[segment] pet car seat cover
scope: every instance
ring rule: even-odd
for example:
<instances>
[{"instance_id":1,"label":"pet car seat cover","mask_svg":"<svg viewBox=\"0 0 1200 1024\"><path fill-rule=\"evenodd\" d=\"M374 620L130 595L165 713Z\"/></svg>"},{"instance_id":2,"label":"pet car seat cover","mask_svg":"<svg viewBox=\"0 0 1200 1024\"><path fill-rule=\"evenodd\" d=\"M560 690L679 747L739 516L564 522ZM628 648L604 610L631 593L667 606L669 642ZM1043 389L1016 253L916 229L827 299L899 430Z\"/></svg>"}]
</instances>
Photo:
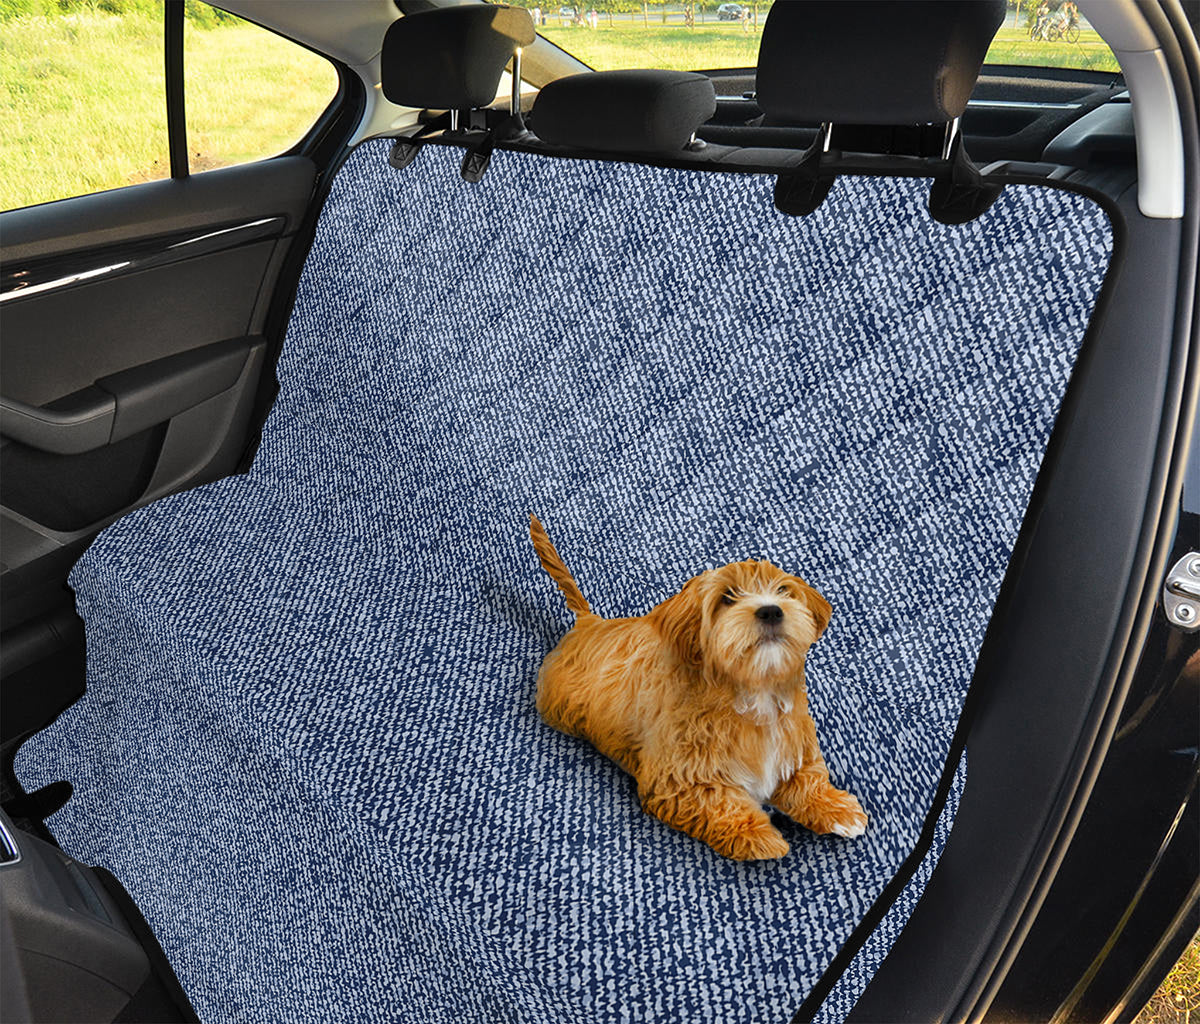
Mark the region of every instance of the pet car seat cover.
<instances>
[{"instance_id":1,"label":"pet car seat cover","mask_svg":"<svg viewBox=\"0 0 1200 1024\"><path fill-rule=\"evenodd\" d=\"M564 1022L788 1020L916 845L945 771L955 773L933 847L829 998L831 1020L853 1003L905 922L944 845L970 765L945 763L975 661L1111 251L1111 227L1097 204L1066 191L1013 184L981 218L953 228L929 220L922 180L840 177L812 217L782 217L772 206L773 177L505 152L478 186L458 178L459 149L434 144L400 173L387 164L388 140L370 140L335 175L303 273L278 368L280 390L251 470L154 503L107 527L70 576L87 630L87 694L20 749L16 770L27 791L66 777L76 792L48 824L69 855L110 868L138 902L202 1020ZM779 821L792 852L777 862L733 863L641 811L631 778L585 743L547 728L533 706L538 666L572 621L528 540L528 512L539 514L596 613L641 615L706 567L763 556L815 584L833 604L833 619L806 662L810 704L834 783L858 795L871 819L865 835L850 841Z\"/></svg>"},{"instance_id":2,"label":"pet car seat cover","mask_svg":"<svg viewBox=\"0 0 1200 1024\"><path fill-rule=\"evenodd\" d=\"M757 103L773 124L857 123L891 125L947 122L963 114L988 47L1006 12L1005 0L809 0L803 3L774 3L764 25L758 59L756 87Z\"/></svg>"},{"instance_id":3,"label":"pet car seat cover","mask_svg":"<svg viewBox=\"0 0 1200 1024\"><path fill-rule=\"evenodd\" d=\"M621 70L575 74L549 82L539 92L530 118L532 130L545 142L585 149L636 153L677 152L687 144L695 130L716 112L716 96L711 80L702 74L664 70Z\"/></svg>"},{"instance_id":4,"label":"pet car seat cover","mask_svg":"<svg viewBox=\"0 0 1200 1024\"><path fill-rule=\"evenodd\" d=\"M391 24L385 35L381 55L381 83L384 96L393 103L416 108L459 109L484 107L495 99L502 74L517 47L528 46L536 37L531 18L525 9L491 4L467 4L406 15Z\"/></svg>"}]
</instances>

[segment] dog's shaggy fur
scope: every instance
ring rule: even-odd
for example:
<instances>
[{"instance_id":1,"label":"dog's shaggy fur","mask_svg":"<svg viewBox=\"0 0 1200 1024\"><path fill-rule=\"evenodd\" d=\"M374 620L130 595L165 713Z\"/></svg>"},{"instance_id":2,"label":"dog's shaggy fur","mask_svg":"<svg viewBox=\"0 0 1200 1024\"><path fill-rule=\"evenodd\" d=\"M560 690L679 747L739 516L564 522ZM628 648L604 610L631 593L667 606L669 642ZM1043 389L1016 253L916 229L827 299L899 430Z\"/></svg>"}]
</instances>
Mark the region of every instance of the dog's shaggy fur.
<instances>
[{"instance_id":1,"label":"dog's shaggy fur","mask_svg":"<svg viewBox=\"0 0 1200 1024\"><path fill-rule=\"evenodd\" d=\"M854 837L863 834L868 820L856 797L832 786L808 708L804 671L807 652L828 624L832 608L818 591L766 561L743 561L699 574L645 616L610 620L595 616L537 518L531 515L531 537L541 563L560 588L577 622L544 661L537 682L537 707L544 720L556 729L587 740L635 778L644 809L669 825L703 841L723 856L744 861L783 857L790 848L762 808L766 802L812 831Z\"/></svg>"}]
</instances>

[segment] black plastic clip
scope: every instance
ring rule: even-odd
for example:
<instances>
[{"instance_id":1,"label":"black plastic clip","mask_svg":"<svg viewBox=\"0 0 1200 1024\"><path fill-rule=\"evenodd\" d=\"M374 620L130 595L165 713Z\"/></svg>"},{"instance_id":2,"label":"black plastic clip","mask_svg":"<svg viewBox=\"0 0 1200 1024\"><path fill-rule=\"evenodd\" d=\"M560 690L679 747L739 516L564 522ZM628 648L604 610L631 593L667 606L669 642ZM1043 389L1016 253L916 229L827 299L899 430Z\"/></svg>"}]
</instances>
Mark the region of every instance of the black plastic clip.
<instances>
[{"instance_id":1,"label":"black plastic clip","mask_svg":"<svg viewBox=\"0 0 1200 1024\"><path fill-rule=\"evenodd\" d=\"M73 785L68 781L60 780L48 784L31 793L13 797L4 802L3 809L10 817L25 818L36 821L43 821L63 808L73 794Z\"/></svg>"},{"instance_id":2,"label":"black plastic clip","mask_svg":"<svg viewBox=\"0 0 1200 1024\"><path fill-rule=\"evenodd\" d=\"M778 176L774 193L774 204L780 212L793 216L805 216L812 213L819 208L830 191L836 176L812 177L796 173Z\"/></svg>"},{"instance_id":3,"label":"black plastic clip","mask_svg":"<svg viewBox=\"0 0 1200 1024\"><path fill-rule=\"evenodd\" d=\"M528 129L520 112L516 112L505 118L492 129L496 139L503 142L527 142L534 138L533 134Z\"/></svg>"},{"instance_id":4,"label":"black plastic clip","mask_svg":"<svg viewBox=\"0 0 1200 1024\"><path fill-rule=\"evenodd\" d=\"M464 156L461 167L461 175L464 180L473 183L478 183L483 177L489 165L495 142L493 131L488 131L477 147L467 150Z\"/></svg>"},{"instance_id":5,"label":"black plastic clip","mask_svg":"<svg viewBox=\"0 0 1200 1024\"><path fill-rule=\"evenodd\" d=\"M984 184L980 170L965 153L960 132L954 136L947 155L948 171L935 178L930 190L928 207L932 218L942 224L953 225L967 223L984 213L997 200L1004 186Z\"/></svg>"},{"instance_id":6,"label":"black plastic clip","mask_svg":"<svg viewBox=\"0 0 1200 1024\"><path fill-rule=\"evenodd\" d=\"M450 123L449 113L445 113L422 125L414 134L396 138L388 156L388 162L391 167L397 170L402 170L410 164L417 156L421 147L423 137L436 131L446 129Z\"/></svg>"},{"instance_id":7,"label":"black plastic clip","mask_svg":"<svg viewBox=\"0 0 1200 1024\"><path fill-rule=\"evenodd\" d=\"M388 157L388 164L396 170L402 170L410 164L417 156L421 147L419 142L409 139L397 139L390 151Z\"/></svg>"},{"instance_id":8,"label":"black plastic clip","mask_svg":"<svg viewBox=\"0 0 1200 1024\"><path fill-rule=\"evenodd\" d=\"M822 159L830 150L832 123L823 123L815 140L803 154L795 167L777 177L774 193L774 204L780 212L793 216L806 216L819 208L831 189L836 177L834 173L821 170Z\"/></svg>"}]
</instances>

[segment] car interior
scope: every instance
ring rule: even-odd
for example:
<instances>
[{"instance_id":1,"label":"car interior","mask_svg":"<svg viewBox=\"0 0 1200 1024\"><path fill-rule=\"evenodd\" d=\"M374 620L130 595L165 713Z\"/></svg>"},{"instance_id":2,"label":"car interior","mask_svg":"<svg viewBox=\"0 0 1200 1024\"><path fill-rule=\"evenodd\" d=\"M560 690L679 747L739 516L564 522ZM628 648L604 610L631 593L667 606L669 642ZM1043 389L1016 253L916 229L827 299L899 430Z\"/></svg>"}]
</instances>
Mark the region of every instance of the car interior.
<instances>
[{"instance_id":1,"label":"car interior","mask_svg":"<svg viewBox=\"0 0 1200 1024\"><path fill-rule=\"evenodd\" d=\"M189 175L184 150L171 178L0 213L0 545L3 551L0 717L1 1016L16 1020L1118 1020L1133 1016L1197 928L1197 629L1176 614L1200 533L1197 409L1197 14L1174 1L1079 3L1120 61L1120 72L987 65L983 56L1009 10L1003 0L876 3L852 35L838 0L771 5L755 69L594 71L538 33L526 9L479 2L229 0L228 9L326 56L338 70L339 93L301 141L274 158ZM816 834L774 815L792 849L779 861L734 863L642 812L631 779L584 742L548 729L532 704L538 667L572 622L529 542L529 514L540 517L596 612L640 616L700 571L742 558L768 558L820 589L834 614L807 661L808 695L834 783L859 794L870 824L857 840ZM184 7L168 0L165 16L168 70Z\"/></svg>"}]
</instances>

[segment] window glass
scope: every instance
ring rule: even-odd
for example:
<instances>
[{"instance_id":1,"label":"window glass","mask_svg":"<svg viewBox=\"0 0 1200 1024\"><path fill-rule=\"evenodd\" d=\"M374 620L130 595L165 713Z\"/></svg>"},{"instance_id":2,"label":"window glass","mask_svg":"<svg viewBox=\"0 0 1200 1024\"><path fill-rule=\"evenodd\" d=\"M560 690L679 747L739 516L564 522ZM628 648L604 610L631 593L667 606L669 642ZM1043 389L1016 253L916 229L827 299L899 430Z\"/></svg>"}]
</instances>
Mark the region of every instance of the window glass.
<instances>
[{"instance_id":1,"label":"window glass","mask_svg":"<svg viewBox=\"0 0 1200 1024\"><path fill-rule=\"evenodd\" d=\"M771 5L770 0L740 3L720 2L679 3L660 0L607 0L592 4L540 4L533 0L507 0L532 10L542 35L597 70L654 67L685 70L755 67L762 25ZM1114 55L1079 11L1074 0L1009 0L1007 15L988 52L986 63L1071 68L1112 72L1120 70ZM847 3L846 32L855 32L856 4Z\"/></svg>"},{"instance_id":2,"label":"window glass","mask_svg":"<svg viewBox=\"0 0 1200 1024\"><path fill-rule=\"evenodd\" d=\"M10 209L164 178L170 175L164 75L164 6L162 0L0 0L0 209ZM185 102L191 172L273 156L300 140L338 91L337 73L327 60L260 27L195 0L185 0Z\"/></svg>"},{"instance_id":3,"label":"window glass","mask_svg":"<svg viewBox=\"0 0 1200 1024\"><path fill-rule=\"evenodd\" d=\"M9 209L161 178L169 176L163 66L163 8L160 0L0 0L0 178L0 209Z\"/></svg>"},{"instance_id":4,"label":"window glass","mask_svg":"<svg viewBox=\"0 0 1200 1024\"><path fill-rule=\"evenodd\" d=\"M649 0L645 3L614 0L604 3L561 6L515 0L533 12L539 33L597 70L650 67L683 70L755 67L762 27L770 2L680 4Z\"/></svg>"},{"instance_id":5,"label":"window glass","mask_svg":"<svg viewBox=\"0 0 1200 1024\"><path fill-rule=\"evenodd\" d=\"M1021 0L1009 3L1009 14L988 51L986 63L1056 67L1111 72L1119 72L1119 64L1111 50L1080 12L1075 0Z\"/></svg>"},{"instance_id":6,"label":"window glass","mask_svg":"<svg viewBox=\"0 0 1200 1024\"><path fill-rule=\"evenodd\" d=\"M184 36L185 105L190 170L197 172L273 156L290 148L311 128L338 90L337 72L328 60L257 25L195 0L187 0Z\"/></svg>"}]
</instances>

